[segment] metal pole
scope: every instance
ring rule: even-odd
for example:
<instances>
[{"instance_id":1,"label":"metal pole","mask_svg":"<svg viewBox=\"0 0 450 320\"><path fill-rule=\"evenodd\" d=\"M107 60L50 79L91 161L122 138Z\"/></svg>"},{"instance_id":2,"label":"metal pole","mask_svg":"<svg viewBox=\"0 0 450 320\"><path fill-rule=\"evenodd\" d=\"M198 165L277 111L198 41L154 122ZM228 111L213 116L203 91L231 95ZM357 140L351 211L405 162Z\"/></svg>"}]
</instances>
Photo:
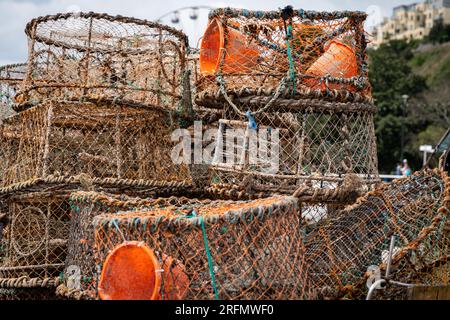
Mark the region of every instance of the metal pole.
<instances>
[{"instance_id":1,"label":"metal pole","mask_svg":"<svg viewBox=\"0 0 450 320\"><path fill-rule=\"evenodd\" d=\"M402 111L401 130L401 144L400 161L402 161L404 157L404 128L406 112L407 103L409 96L405 94L406 95L402 95L403 102L402 107Z\"/></svg>"},{"instance_id":2,"label":"metal pole","mask_svg":"<svg viewBox=\"0 0 450 320\"><path fill-rule=\"evenodd\" d=\"M390 246L389 250L389 254L387 264L386 270L385 277L386 278L388 279L390 272L392 259L394 247L395 241L395 235L391 236Z\"/></svg>"},{"instance_id":3,"label":"metal pole","mask_svg":"<svg viewBox=\"0 0 450 320\"><path fill-rule=\"evenodd\" d=\"M369 289L369 291L366 297L366 300L370 300L372 296L374 291L383 283L387 285L389 280L389 276L390 272L392 259L394 248L395 241L395 237L394 234L391 238L389 250L388 258L385 276L386 279L380 279L374 282Z\"/></svg>"},{"instance_id":4,"label":"metal pole","mask_svg":"<svg viewBox=\"0 0 450 320\"><path fill-rule=\"evenodd\" d=\"M417 286L414 284L410 284L391 280L389 280L390 271L391 267L394 248L395 240L395 235L392 235L390 243L389 254L386 268L385 279L380 279L374 282L369 289L368 293L366 297L366 300L370 300L372 296L374 291L380 286L381 289L386 289L384 288L388 285L395 285L403 287L413 287ZM382 287L381 284L386 284Z\"/></svg>"}]
</instances>

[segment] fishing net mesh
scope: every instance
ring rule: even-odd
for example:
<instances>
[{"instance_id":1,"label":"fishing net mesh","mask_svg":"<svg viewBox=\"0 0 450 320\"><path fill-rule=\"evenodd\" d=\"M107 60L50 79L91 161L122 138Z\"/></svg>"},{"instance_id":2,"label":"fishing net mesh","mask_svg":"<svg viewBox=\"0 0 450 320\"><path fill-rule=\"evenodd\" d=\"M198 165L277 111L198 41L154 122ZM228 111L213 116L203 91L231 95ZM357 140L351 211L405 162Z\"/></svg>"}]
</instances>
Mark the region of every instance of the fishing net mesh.
<instances>
[{"instance_id":1,"label":"fishing net mesh","mask_svg":"<svg viewBox=\"0 0 450 320\"><path fill-rule=\"evenodd\" d=\"M71 198L73 211L77 212L77 221L74 221L73 238L70 256L66 265L77 265L81 268L82 290L90 291L91 296L95 296L101 269L106 257L111 250L125 241L142 241L156 253L160 264L164 269L163 278L170 275L175 283L180 280L183 290L175 285L170 288L160 288L162 299L213 299L216 295L222 299L299 299L306 294L305 277L301 277L304 266L300 226L303 222L297 200L289 197L275 197L250 201L228 201L186 198L133 199L94 193L74 193ZM209 250L213 265L208 264L207 252ZM95 252L87 257L86 252ZM128 211L131 207L135 211ZM187 276L188 284L184 280Z\"/></svg>"},{"instance_id":2,"label":"fishing net mesh","mask_svg":"<svg viewBox=\"0 0 450 320\"><path fill-rule=\"evenodd\" d=\"M14 98L25 76L26 72L26 64L13 64L9 65L0 66L0 121L14 114L13 106L14 102Z\"/></svg>"},{"instance_id":3,"label":"fishing net mesh","mask_svg":"<svg viewBox=\"0 0 450 320\"><path fill-rule=\"evenodd\" d=\"M54 175L74 176L84 174L92 178L124 180L158 180L178 181L189 180L189 171L187 166L174 164L170 157L172 145L171 138L172 123L170 117L164 111L145 108L136 108L125 105L108 103L68 102L50 100L6 120L0 127L0 186L4 187L14 183L19 183L33 178Z\"/></svg>"},{"instance_id":4,"label":"fishing net mesh","mask_svg":"<svg viewBox=\"0 0 450 320\"><path fill-rule=\"evenodd\" d=\"M0 91L3 105L20 113L6 119L0 127L0 285L8 291L17 291L16 299L20 299L27 292L40 298L39 287L56 286L55 280L63 274L70 228L70 206L68 200L70 193L77 190L106 190L112 193L161 196L193 189L187 164L176 165L172 162L170 153L172 146L170 133L182 123L184 116L192 116L189 82L189 72L186 68L186 36L177 30L150 21L92 13L60 14L33 19L26 27L29 43L28 64L0 67Z\"/></svg>"},{"instance_id":5,"label":"fishing net mesh","mask_svg":"<svg viewBox=\"0 0 450 320\"><path fill-rule=\"evenodd\" d=\"M29 42L29 53L27 74L21 89L16 98L19 110L26 108L48 98L78 99L82 97L119 99L147 105L154 105L162 108L179 109L183 94L183 88L180 84L184 75L186 66L185 55L187 39L185 35L174 29L149 21L89 12L91 13L68 13L36 18L27 24L26 31Z\"/></svg>"},{"instance_id":6,"label":"fishing net mesh","mask_svg":"<svg viewBox=\"0 0 450 320\"><path fill-rule=\"evenodd\" d=\"M225 119L220 119L216 136L214 154L211 164L211 188L219 190L224 188L242 190L250 194L257 193L269 194L275 192L293 194L296 190L306 187L310 190L316 189L322 196L310 194L309 201L324 201L349 202L354 201L354 195L345 199L345 193L351 192L358 194L371 189L379 180L378 174L375 137L372 113L361 112L337 113L332 110L321 112L309 107L303 112L268 112L256 114L253 118L258 127L250 127L249 121L242 118L232 111L226 112ZM337 193L330 193L333 189Z\"/></svg>"},{"instance_id":7,"label":"fishing net mesh","mask_svg":"<svg viewBox=\"0 0 450 320\"><path fill-rule=\"evenodd\" d=\"M445 285L449 284L450 268L449 260L450 232L448 219L449 207L449 180L445 172L427 170L415 173L412 177L398 180L380 187L361 198L354 204L337 213L335 216L318 223L305 239L305 260L309 268L308 274L314 298L336 298L348 295L352 297L364 297L368 290L366 286L367 278L375 269L384 270L387 263L391 236L395 237L392 262L391 280L412 284L431 285ZM383 293L385 298L405 297L406 290L393 286Z\"/></svg>"},{"instance_id":8,"label":"fishing net mesh","mask_svg":"<svg viewBox=\"0 0 450 320\"><path fill-rule=\"evenodd\" d=\"M56 288L65 277L64 268L66 262L70 259L70 248L75 246L69 242L76 236L80 241L88 235L79 233L77 228L73 229L75 223L80 223L85 226L92 221L86 217L80 221L76 211L72 210L69 197L72 192L79 190L101 190L114 194L127 194L135 196L143 194L154 197L158 197L174 194L184 194L195 197L197 191L190 183L171 181L138 181L130 180L124 181L131 184L123 184L119 181L92 179L80 175L71 177L63 176L49 176L45 178L36 179L13 185L0 189L0 288L19 288L26 290L33 288L50 287ZM63 291L60 295L67 298L80 298L77 294L71 295ZM83 253L87 258L93 251L87 251ZM91 231L93 236L93 229L86 228L86 232Z\"/></svg>"},{"instance_id":9,"label":"fishing net mesh","mask_svg":"<svg viewBox=\"0 0 450 320\"><path fill-rule=\"evenodd\" d=\"M202 77L197 84L199 88L198 103L203 104L213 103L210 99L228 94L240 102L240 98L247 96L269 97L279 95L283 97L292 97L304 95L312 95L343 100L371 101L366 50L366 39L364 30L365 12L321 12L300 10L264 12L239 9L225 8L211 11L209 18L209 25L203 37L200 50L200 69ZM266 101L255 99L254 104L264 105Z\"/></svg>"},{"instance_id":10,"label":"fishing net mesh","mask_svg":"<svg viewBox=\"0 0 450 320\"><path fill-rule=\"evenodd\" d=\"M376 188L342 211L342 207L379 182L373 121L375 111L369 85L363 12L317 12L300 10L268 12L228 9L212 10L200 53L186 51L186 36L173 29L148 21L96 13L72 13L36 18L27 25L29 55L28 64L0 67L0 104L9 111L22 111L0 125L0 299L98 298L98 284L102 266L109 252L124 242L137 240L153 249L164 271L162 277L177 285L158 288L161 299L308 299L363 298L371 269L385 270L391 236L395 236L391 280L423 285L448 284L450 275L448 206L449 184L446 174L438 171L422 171L409 178ZM194 199L188 165L172 163L170 131L181 125L189 128L192 117L191 92L195 95L197 116L211 125L219 120L211 168L207 173L210 196L255 200L237 201ZM407 299L407 290L390 285L386 290L377 290L376 298ZM69 282L74 265L80 276L80 285L73 289ZM205 168L193 172L199 181ZM137 199L117 194L140 195ZM196 84L190 89L190 75ZM272 196L281 193L295 196Z\"/></svg>"},{"instance_id":11,"label":"fishing net mesh","mask_svg":"<svg viewBox=\"0 0 450 320\"><path fill-rule=\"evenodd\" d=\"M199 74L196 84L196 104L223 112L216 137L216 148L212 164L212 189L218 192L223 188L244 190L248 193L263 193L267 195L274 192L291 194L305 185L324 193L323 189L333 189L341 194L332 196L315 198L312 201L341 201L345 192L345 177L361 187L359 191L370 190L373 184L378 183L376 147L373 119L375 108L372 102L367 70L366 43L363 25L366 15L359 12L335 12L327 13L299 10L268 12L241 10L227 8L214 10L210 13L209 24L202 40L199 59Z\"/></svg>"},{"instance_id":12,"label":"fishing net mesh","mask_svg":"<svg viewBox=\"0 0 450 320\"><path fill-rule=\"evenodd\" d=\"M67 202L67 194L48 191L35 192L13 195L6 199L7 205L2 206L2 210L7 210L7 220L3 219L3 229L1 241L0 266L0 279L12 279L10 285L14 287L21 283L20 279L51 279L58 277L63 268L66 255L67 241L69 234L70 209Z\"/></svg>"}]
</instances>

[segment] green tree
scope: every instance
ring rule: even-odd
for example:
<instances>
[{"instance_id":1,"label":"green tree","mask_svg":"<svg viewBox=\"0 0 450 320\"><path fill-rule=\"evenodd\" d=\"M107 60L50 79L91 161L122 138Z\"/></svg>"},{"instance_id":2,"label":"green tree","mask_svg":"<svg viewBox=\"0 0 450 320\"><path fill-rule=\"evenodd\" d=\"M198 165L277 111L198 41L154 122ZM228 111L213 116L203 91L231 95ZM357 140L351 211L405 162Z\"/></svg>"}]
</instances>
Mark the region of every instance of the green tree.
<instances>
[{"instance_id":1,"label":"green tree","mask_svg":"<svg viewBox=\"0 0 450 320\"><path fill-rule=\"evenodd\" d=\"M412 138L410 133L414 130L413 125L404 115L402 95L406 94L413 97L426 89L426 83L424 78L414 74L408 62L414 56L412 50L415 44L400 40L394 40L380 46L377 50L369 50L370 70L370 79L373 91L373 96L378 108L378 112L375 118L375 123L378 147L379 168L380 172L388 173L393 171L397 162L401 161L401 135L402 125L404 126L405 140L405 147L409 144ZM411 154L410 149L406 147L404 157L409 159L414 158L415 164L419 161L417 155Z\"/></svg>"},{"instance_id":2,"label":"green tree","mask_svg":"<svg viewBox=\"0 0 450 320\"><path fill-rule=\"evenodd\" d=\"M445 25L443 21L443 19L440 19L436 21L435 22L429 33L428 37L428 41L434 44L439 43L450 41L450 25Z\"/></svg>"}]
</instances>

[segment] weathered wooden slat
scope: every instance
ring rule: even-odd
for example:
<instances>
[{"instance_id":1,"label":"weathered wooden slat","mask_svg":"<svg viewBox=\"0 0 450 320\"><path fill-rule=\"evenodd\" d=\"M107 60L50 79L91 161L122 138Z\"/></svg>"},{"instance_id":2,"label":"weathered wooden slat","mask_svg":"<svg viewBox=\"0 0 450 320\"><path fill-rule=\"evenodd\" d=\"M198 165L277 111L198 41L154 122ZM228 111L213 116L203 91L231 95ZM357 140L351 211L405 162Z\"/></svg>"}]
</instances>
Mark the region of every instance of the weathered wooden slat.
<instances>
[{"instance_id":1,"label":"weathered wooden slat","mask_svg":"<svg viewBox=\"0 0 450 320\"><path fill-rule=\"evenodd\" d=\"M450 285L445 286L418 286L410 288L408 293L409 300L450 300Z\"/></svg>"}]
</instances>

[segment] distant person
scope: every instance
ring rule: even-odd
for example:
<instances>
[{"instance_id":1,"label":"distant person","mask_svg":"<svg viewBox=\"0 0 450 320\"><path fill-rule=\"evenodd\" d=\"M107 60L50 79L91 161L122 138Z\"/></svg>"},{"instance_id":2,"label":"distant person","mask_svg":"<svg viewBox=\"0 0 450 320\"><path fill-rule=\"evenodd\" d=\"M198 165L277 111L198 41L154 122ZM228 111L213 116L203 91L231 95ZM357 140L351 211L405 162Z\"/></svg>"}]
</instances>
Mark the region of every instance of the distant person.
<instances>
[{"instance_id":1,"label":"distant person","mask_svg":"<svg viewBox=\"0 0 450 320\"><path fill-rule=\"evenodd\" d=\"M412 172L411 169L408 164L407 159L404 159L403 161L403 165L401 171L403 176L409 177L410 176Z\"/></svg>"},{"instance_id":2,"label":"distant person","mask_svg":"<svg viewBox=\"0 0 450 320\"><path fill-rule=\"evenodd\" d=\"M399 176L402 175L402 165L400 162L398 163L397 164L395 172L395 175Z\"/></svg>"}]
</instances>

